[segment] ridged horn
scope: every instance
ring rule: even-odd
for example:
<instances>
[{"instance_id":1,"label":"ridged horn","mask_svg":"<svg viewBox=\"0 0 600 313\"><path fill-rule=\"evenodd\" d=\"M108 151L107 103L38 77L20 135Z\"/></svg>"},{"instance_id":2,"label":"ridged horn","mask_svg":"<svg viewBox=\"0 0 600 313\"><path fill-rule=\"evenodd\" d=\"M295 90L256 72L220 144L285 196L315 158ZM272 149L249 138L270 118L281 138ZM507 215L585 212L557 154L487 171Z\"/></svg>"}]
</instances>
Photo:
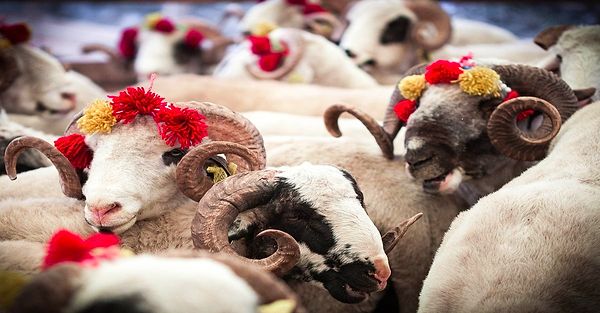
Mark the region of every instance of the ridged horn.
<instances>
[{"instance_id":1,"label":"ridged horn","mask_svg":"<svg viewBox=\"0 0 600 313\"><path fill-rule=\"evenodd\" d=\"M79 199L84 199L82 192L82 188L76 171L67 158L55 147L51 144L39 138L27 136L23 136L15 139L10 142L6 149L4 158L5 162L5 166L7 174L11 180L17 179L16 167L18 158L21 152L29 147L37 150L46 156L58 170L62 192L68 197Z\"/></svg>"},{"instance_id":2,"label":"ridged horn","mask_svg":"<svg viewBox=\"0 0 600 313\"><path fill-rule=\"evenodd\" d=\"M450 39L452 28L449 15L444 11L438 3L431 1L408 1L404 3L418 18L418 20L412 31L412 36L418 45L422 48L427 51L438 49L448 42ZM429 38L423 34L428 31L429 24L433 24L435 26L437 33L433 38Z\"/></svg>"},{"instance_id":3,"label":"ridged horn","mask_svg":"<svg viewBox=\"0 0 600 313\"><path fill-rule=\"evenodd\" d=\"M575 27L572 25L555 25L557 26L552 26L545 29L536 35L534 39L534 43L535 43L539 46L545 50L548 50L551 46L555 45L564 32Z\"/></svg>"},{"instance_id":4,"label":"ridged horn","mask_svg":"<svg viewBox=\"0 0 600 313\"><path fill-rule=\"evenodd\" d=\"M382 236L382 240L385 253L388 255L397 244L407 231L411 225L412 225L423 216L423 213L418 213L412 217L402 222L397 226L393 229L387 232Z\"/></svg>"},{"instance_id":5,"label":"ridged horn","mask_svg":"<svg viewBox=\"0 0 600 313\"><path fill-rule=\"evenodd\" d=\"M197 211L192 223L192 237L195 248L210 250L212 252L223 252L234 255L238 255L228 241L228 230L239 213L265 204L270 200L277 189L278 181L276 170L263 170L234 175L228 178L209 190L199 202ZM258 235L272 237L277 243L277 251L267 258L258 260L243 258L248 262L256 264L278 276L282 276L296 265L300 257L299 245L289 234L276 230L266 230Z\"/></svg>"},{"instance_id":6,"label":"ridged horn","mask_svg":"<svg viewBox=\"0 0 600 313\"><path fill-rule=\"evenodd\" d=\"M246 65L247 71L253 76L258 79L267 80L277 80L290 73L299 63L304 53L304 44L300 31L293 29L282 29L277 32L282 35L278 37L289 47L289 54L285 57L282 65L273 71L269 72L264 71L259 67L257 62L252 62Z\"/></svg>"},{"instance_id":7,"label":"ridged horn","mask_svg":"<svg viewBox=\"0 0 600 313\"><path fill-rule=\"evenodd\" d=\"M204 195L213 185L213 181L207 175L203 166L208 159L219 154L232 154L236 155L244 160L247 166L242 167L251 170L258 170L262 164L248 148L236 143L221 141L216 141L199 145L190 150L180 161L177 166L176 173L176 181L179 189L188 197L195 201L199 201ZM241 167L242 164L235 164Z\"/></svg>"}]
</instances>

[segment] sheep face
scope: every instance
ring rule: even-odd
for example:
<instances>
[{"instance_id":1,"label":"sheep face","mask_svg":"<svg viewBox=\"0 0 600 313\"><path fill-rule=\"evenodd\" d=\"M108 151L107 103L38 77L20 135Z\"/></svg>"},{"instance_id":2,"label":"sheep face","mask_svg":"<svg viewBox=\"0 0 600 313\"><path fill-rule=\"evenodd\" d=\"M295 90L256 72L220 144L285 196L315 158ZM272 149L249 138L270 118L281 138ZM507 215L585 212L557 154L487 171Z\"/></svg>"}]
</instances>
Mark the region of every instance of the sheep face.
<instances>
[{"instance_id":1,"label":"sheep face","mask_svg":"<svg viewBox=\"0 0 600 313\"><path fill-rule=\"evenodd\" d=\"M411 25L416 19L415 14L407 8L392 1L382 0L384 1L363 1L356 3L348 13L346 18L350 24L341 38L340 45L353 60L358 65L368 71L379 69L389 68L401 73L417 62L415 52L416 48L411 41L410 35Z\"/></svg>"},{"instance_id":2,"label":"sheep face","mask_svg":"<svg viewBox=\"0 0 600 313\"><path fill-rule=\"evenodd\" d=\"M84 215L87 222L96 230L109 230L120 233L131 227L136 221L161 215L165 210L182 204L187 199L177 188L175 181L175 172L177 163L184 156L185 151L176 147L169 147L160 136L156 124L150 116L138 116L133 123L116 125L110 134L97 134L86 137L86 143L95 153L89 169L88 178L82 190L86 200Z\"/></svg>"},{"instance_id":3,"label":"sheep face","mask_svg":"<svg viewBox=\"0 0 600 313\"><path fill-rule=\"evenodd\" d=\"M63 118L74 110L76 105L75 91L70 84L65 70L57 60L41 50L22 44L9 48L18 65L19 75L9 88L0 95L0 105L6 109L8 113L14 113L32 115L40 115L46 118Z\"/></svg>"},{"instance_id":4,"label":"sheep face","mask_svg":"<svg viewBox=\"0 0 600 313\"><path fill-rule=\"evenodd\" d=\"M548 59L544 60L540 66L559 74L573 89L583 89L593 87L597 89L591 101L600 100L599 85L589 86L589 81L599 82L600 80L600 53L600 25L593 25L574 28L564 31L556 43L550 47L546 47L552 54Z\"/></svg>"},{"instance_id":5,"label":"sheep face","mask_svg":"<svg viewBox=\"0 0 600 313\"><path fill-rule=\"evenodd\" d=\"M304 18L300 8L298 6L290 5L284 0L268 0L263 2L256 4L249 9L239 23L239 28L242 33L249 34L256 30L259 25L268 23L281 27L298 28L302 28L304 23Z\"/></svg>"},{"instance_id":6,"label":"sheep face","mask_svg":"<svg viewBox=\"0 0 600 313\"><path fill-rule=\"evenodd\" d=\"M139 36L137 50L134 63L134 68L140 81L148 79L150 74L155 73L162 75L169 75L187 72L196 73L200 71L200 49L186 46L183 42L184 31L176 30L170 33L166 33L147 30L141 30Z\"/></svg>"},{"instance_id":7,"label":"sheep face","mask_svg":"<svg viewBox=\"0 0 600 313\"><path fill-rule=\"evenodd\" d=\"M408 121L405 140L407 168L410 175L423 182L424 191L435 193L439 192L446 193L454 192L462 180L463 174L467 174L473 177L481 177L501 163L497 163L504 158L493 146L486 132L487 121L494 108L501 102L499 98L494 98L469 95L464 92L455 84L430 85L419 100L416 111L411 115Z\"/></svg>"}]
</instances>

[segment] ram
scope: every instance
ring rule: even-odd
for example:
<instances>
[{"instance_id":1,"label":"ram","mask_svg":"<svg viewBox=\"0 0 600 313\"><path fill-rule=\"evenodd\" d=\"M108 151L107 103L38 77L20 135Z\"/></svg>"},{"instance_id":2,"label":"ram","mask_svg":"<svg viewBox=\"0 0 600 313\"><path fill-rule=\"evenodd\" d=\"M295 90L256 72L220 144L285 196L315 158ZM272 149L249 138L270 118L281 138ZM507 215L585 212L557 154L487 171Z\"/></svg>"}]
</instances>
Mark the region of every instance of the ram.
<instances>
[{"instance_id":1,"label":"ram","mask_svg":"<svg viewBox=\"0 0 600 313\"><path fill-rule=\"evenodd\" d=\"M86 103L96 97L104 95L104 91L80 74L72 71L67 72L55 58L43 51L28 44L31 34L26 24L1 24L0 33L10 44L0 52L0 63L3 69L0 75L0 107L5 109L11 120L44 132L57 134L61 132L69 122L71 115L78 111Z\"/></svg>"},{"instance_id":2,"label":"ram","mask_svg":"<svg viewBox=\"0 0 600 313\"><path fill-rule=\"evenodd\" d=\"M339 47L320 36L312 34L302 30L287 28L278 28L263 36L251 36L244 42L234 49L217 67L213 75L217 77L236 79L257 80L279 80L294 83L305 83L348 88L365 88L378 86L376 81L352 62Z\"/></svg>"},{"instance_id":3,"label":"ram","mask_svg":"<svg viewBox=\"0 0 600 313\"><path fill-rule=\"evenodd\" d=\"M349 24L340 41L340 45L354 61L358 65L365 69L381 83L393 83L409 68L426 60L459 58L471 52L478 58L498 58L520 63L535 62L546 54L529 42L518 41L516 37L508 31L492 25L471 20L459 19L451 19L438 3L431 1L403 1L371 0L357 2L345 16Z\"/></svg>"},{"instance_id":4,"label":"ram","mask_svg":"<svg viewBox=\"0 0 600 313\"><path fill-rule=\"evenodd\" d=\"M600 124L599 103L595 102L576 112L559 131L560 123L554 124L553 133L559 132L550 146L547 157L496 192L480 200L474 207L458 216L445 236L421 291L419 312L438 312L442 309L449 312L495 312L499 310L523 311L560 312L568 311L593 312L598 308L599 248L597 239L600 222L597 207L600 191L594 183L599 175L597 153L599 149L597 131ZM598 86L597 74L594 70L599 53L592 48L598 44L594 41L571 41L568 49L560 51L565 55L559 67L561 75L571 86ZM564 27L550 29L537 36L536 41L548 47L565 39L576 38L580 35L593 35L592 27L575 28L566 32ZM528 140L513 129L507 133L515 143ZM510 119L504 119L505 128L511 128ZM596 89L592 88L587 90L592 95Z\"/></svg>"},{"instance_id":5,"label":"ram","mask_svg":"<svg viewBox=\"0 0 600 313\"><path fill-rule=\"evenodd\" d=\"M35 276L23 289L14 301L10 312L15 313L41 312L56 313L62 312L75 313L103 311L143 312L152 313L185 312L259 312L261 307L283 305L291 312L305 312L295 295L287 286L272 275L263 271L260 267L247 264L227 255L179 249L169 251L160 255L144 255L100 261L96 267L84 266L70 262L60 263Z\"/></svg>"}]
</instances>

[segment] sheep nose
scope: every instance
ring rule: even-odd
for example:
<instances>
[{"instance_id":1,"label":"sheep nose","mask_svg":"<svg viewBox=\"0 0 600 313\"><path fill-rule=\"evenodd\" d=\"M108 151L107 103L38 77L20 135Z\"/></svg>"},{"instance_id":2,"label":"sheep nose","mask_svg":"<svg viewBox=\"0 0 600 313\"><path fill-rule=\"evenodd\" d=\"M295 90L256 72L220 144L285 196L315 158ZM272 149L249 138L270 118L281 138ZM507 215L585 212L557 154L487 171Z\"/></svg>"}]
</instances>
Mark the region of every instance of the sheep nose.
<instances>
[{"instance_id":1,"label":"sheep nose","mask_svg":"<svg viewBox=\"0 0 600 313\"><path fill-rule=\"evenodd\" d=\"M120 203L116 202L115 202L108 205L100 206L91 206L90 209L92 216L94 220L97 224L102 225L102 224L107 217L118 212L121 208L122 207Z\"/></svg>"},{"instance_id":2,"label":"sheep nose","mask_svg":"<svg viewBox=\"0 0 600 313\"><path fill-rule=\"evenodd\" d=\"M76 102L76 95L73 93L68 92L64 92L60 94L61 98L69 102L74 109Z\"/></svg>"},{"instance_id":3,"label":"sheep nose","mask_svg":"<svg viewBox=\"0 0 600 313\"><path fill-rule=\"evenodd\" d=\"M386 287L387 281L391 275L391 270L389 266L387 256L383 255L384 256L379 256L375 257L373 261L374 263L375 268L375 272L374 276L379 282L379 286L380 290L384 289Z\"/></svg>"},{"instance_id":4,"label":"sheep nose","mask_svg":"<svg viewBox=\"0 0 600 313\"><path fill-rule=\"evenodd\" d=\"M430 151L425 151L421 149L419 151L410 149L407 149L405 156L405 160L410 167L414 169L419 168L425 165L434 158L435 155Z\"/></svg>"}]
</instances>

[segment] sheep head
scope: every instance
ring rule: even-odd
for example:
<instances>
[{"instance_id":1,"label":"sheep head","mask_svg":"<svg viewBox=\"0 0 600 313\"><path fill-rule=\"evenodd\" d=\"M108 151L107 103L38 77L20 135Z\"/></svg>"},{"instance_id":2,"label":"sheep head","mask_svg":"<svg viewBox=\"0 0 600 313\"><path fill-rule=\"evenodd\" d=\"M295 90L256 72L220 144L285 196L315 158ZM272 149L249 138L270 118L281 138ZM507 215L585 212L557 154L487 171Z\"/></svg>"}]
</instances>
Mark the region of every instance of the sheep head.
<instances>
[{"instance_id":1,"label":"sheep head","mask_svg":"<svg viewBox=\"0 0 600 313\"><path fill-rule=\"evenodd\" d=\"M284 284L258 267L245 264L231 256L220 254L211 254L201 251L170 250L159 256L143 255L100 262L96 267L79 266L72 263L59 264L35 276L24 288L14 302L11 312L19 313L34 312L67 312L72 313L98 311L116 311L156 313L179 312L220 312L224 309L233 312L256 312L261 305L269 304L279 300L285 300L291 302L293 312L304 312L293 292ZM185 301L174 302L174 299L185 299Z\"/></svg>"},{"instance_id":2,"label":"sheep head","mask_svg":"<svg viewBox=\"0 0 600 313\"><path fill-rule=\"evenodd\" d=\"M402 73L419 62L420 54L439 48L449 41L451 32L450 18L437 3L426 1L398 1L377 0L373 1L361 1L355 4L349 11L346 17L349 25L342 36L340 46L353 60L356 64L368 71L383 70L389 70L395 73ZM431 35L431 24L435 29L435 33Z\"/></svg>"},{"instance_id":3,"label":"sheep head","mask_svg":"<svg viewBox=\"0 0 600 313\"><path fill-rule=\"evenodd\" d=\"M264 147L259 133L249 121L226 108L214 104L193 102L173 104L159 103L163 100L156 95L157 107L145 106L146 112L125 109L121 106L127 98L122 95L136 91L146 92L141 88L130 88L113 99L113 104L100 101L85 109L84 114L78 115L67 131L67 135L56 141L57 148L40 139L32 137L23 137L13 140L6 149L5 160L8 175L15 180L16 176L14 167L19 154L28 147L36 148L48 157L59 171L64 193L68 196L85 200L84 217L95 230L108 230L120 233L130 228L136 221L158 216L177 206L184 204L188 197L197 202L213 184L203 166L221 163L214 158L208 163L195 163L196 155L208 140L227 140L242 144L244 149L227 149L220 151L211 151L213 157L222 152L228 156L228 161L238 164L238 171L256 170L265 167ZM105 114L105 119L96 118ZM144 101L137 98L138 104ZM221 165L226 171L227 165Z\"/></svg>"},{"instance_id":4,"label":"sheep head","mask_svg":"<svg viewBox=\"0 0 600 313\"><path fill-rule=\"evenodd\" d=\"M549 57L541 62L540 66L555 73L568 83L574 89L585 89L591 87L597 88L595 94L590 88L587 92L592 94L591 101L599 100L600 96L598 92L600 85L588 86L590 81L600 82L600 77L594 78L588 77L591 75L598 75L600 72L600 52L600 25L583 26L577 27L569 25L560 25L546 29L538 34L534 40L542 48L553 53Z\"/></svg>"},{"instance_id":5,"label":"sheep head","mask_svg":"<svg viewBox=\"0 0 600 313\"><path fill-rule=\"evenodd\" d=\"M576 93L563 81L554 74L542 69L521 65L493 65L489 67L476 66L468 70L457 62L437 61L428 66L418 66L409 71L395 90L387 110L383 127L379 126L376 121L355 109L339 106L330 108L325 116L328 127L334 135L340 135L336 122L341 112L348 111L358 116L369 129L388 158L393 159L393 141L401 126L406 125L405 145L406 150L407 174L421 182L425 191L433 193L453 193L465 177L480 178L489 176L512 159L527 161L539 160L545 156L551 140L557 133L562 123L578 109Z\"/></svg>"},{"instance_id":6,"label":"sheep head","mask_svg":"<svg viewBox=\"0 0 600 313\"><path fill-rule=\"evenodd\" d=\"M0 75L0 106L6 109L7 113L14 113L32 115L40 115L46 118L62 118L73 111L76 105L75 91L69 82L68 76L62 65L53 57L39 49L30 46L27 42L30 36L29 28L24 24L6 24L0 23L0 40L7 44L0 48L0 63L3 69Z\"/></svg>"},{"instance_id":7,"label":"sheep head","mask_svg":"<svg viewBox=\"0 0 600 313\"><path fill-rule=\"evenodd\" d=\"M271 169L232 176L213 189L199 202L197 214L193 222L192 231L194 244L199 248L236 253L227 241L241 239L252 241L256 232L260 237L266 232L281 231L292 236L299 246L297 251L291 250L292 243L283 243L284 234L276 234L277 248L273 253L270 245L257 239L258 249L254 249L250 256L268 258L252 262L269 262L268 270L291 279L319 284L328 290L333 297L342 302L356 303L365 299L368 293L384 289L391 273L386 254L393 246L412 222L402 225L402 230L385 236L386 242L385 246L377 229L368 216L365 210L361 191L350 174L332 166L305 164L299 166ZM285 249L290 251L287 255L295 255L295 260L275 263L272 259L283 259Z\"/></svg>"},{"instance_id":8,"label":"sheep head","mask_svg":"<svg viewBox=\"0 0 600 313\"><path fill-rule=\"evenodd\" d=\"M329 12L318 4L313 2L302 0L268 0L256 4L249 9L239 23L239 28L242 33L246 35L264 35L264 33L274 27L280 27L302 29L321 35L328 39L337 40L343 27L341 21L333 14Z\"/></svg>"}]
</instances>

